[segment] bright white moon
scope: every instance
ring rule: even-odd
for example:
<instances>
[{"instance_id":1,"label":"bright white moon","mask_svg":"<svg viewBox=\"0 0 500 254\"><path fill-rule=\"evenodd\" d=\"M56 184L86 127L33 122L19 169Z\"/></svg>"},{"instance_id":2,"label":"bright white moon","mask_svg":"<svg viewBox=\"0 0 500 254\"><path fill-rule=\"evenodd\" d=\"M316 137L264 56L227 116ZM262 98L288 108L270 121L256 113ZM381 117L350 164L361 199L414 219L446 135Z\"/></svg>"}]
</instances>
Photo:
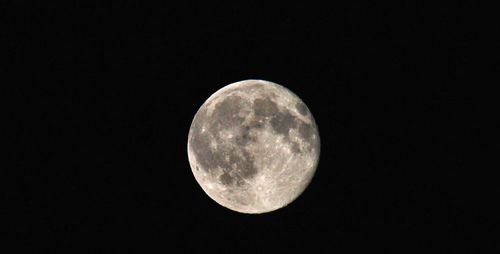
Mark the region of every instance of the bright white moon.
<instances>
[{"instance_id":1,"label":"bright white moon","mask_svg":"<svg viewBox=\"0 0 500 254\"><path fill-rule=\"evenodd\" d=\"M203 104L194 117L188 136L188 158L195 178L204 191L217 203L232 210L243 213L264 213L279 209L294 201L306 188L314 175L319 160L320 142L317 126L311 113L301 99L285 87L271 82L259 80L246 80L228 85L217 91Z\"/></svg>"}]
</instances>

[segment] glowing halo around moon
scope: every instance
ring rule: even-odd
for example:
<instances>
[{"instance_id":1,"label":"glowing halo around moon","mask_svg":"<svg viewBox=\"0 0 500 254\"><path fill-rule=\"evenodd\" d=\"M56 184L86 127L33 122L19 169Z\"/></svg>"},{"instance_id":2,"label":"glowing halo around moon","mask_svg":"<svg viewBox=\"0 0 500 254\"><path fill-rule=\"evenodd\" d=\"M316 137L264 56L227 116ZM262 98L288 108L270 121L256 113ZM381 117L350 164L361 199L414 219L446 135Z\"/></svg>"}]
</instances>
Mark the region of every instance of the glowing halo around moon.
<instances>
[{"instance_id":1,"label":"glowing halo around moon","mask_svg":"<svg viewBox=\"0 0 500 254\"><path fill-rule=\"evenodd\" d=\"M188 136L188 158L194 177L206 194L220 205L238 212L255 214L273 211L284 207L292 202L306 189L313 177L319 161L320 147L320 139L316 123L309 109L299 97L285 87L268 81L258 80L245 80L228 85L217 91L204 102L193 119Z\"/></svg>"}]
</instances>

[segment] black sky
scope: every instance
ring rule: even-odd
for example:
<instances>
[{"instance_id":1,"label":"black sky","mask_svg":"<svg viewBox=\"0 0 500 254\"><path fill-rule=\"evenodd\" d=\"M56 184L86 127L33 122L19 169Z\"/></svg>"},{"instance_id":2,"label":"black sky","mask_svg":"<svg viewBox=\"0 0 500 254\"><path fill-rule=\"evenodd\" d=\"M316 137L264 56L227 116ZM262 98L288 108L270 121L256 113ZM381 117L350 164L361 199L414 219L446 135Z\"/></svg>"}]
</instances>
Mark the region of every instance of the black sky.
<instances>
[{"instance_id":1,"label":"black sky","mask_svg":"<svg viewBox=\"0 0 500 254\"><path fill-rule=\"evenodd\" d=\"M13 173L7 180L7 215L12 216L10 232L64 232L60 245L69 245L74 235L84 233L90 249L143 249L183 251L210 246L232 253L239 249L254 251L314 249L326 251L360 250L378 252L397 250L403 253L421 253L425 250L472 251L491 248L486 243L472 244L492 229L479 193L489 192L481 182L472 152L488 153L484 146L486 122L479 116L491 107L481 85L488 85L497 72L499 31L487 27L494 23L486 8L471 1L434 1L430 4L388 3L313 5L290 3L274 6L258 3L186 5L175 3L142 4L138 1L123 1L119 4L64 3L35 6L24 1L7 1L2 8L4 59L7 63L1 71L5 92L11 101L6 119L14 127L6 136L8 171ZM244 79L264 79L284 85L302 98L315 117L321 136L321 157L317 172L309 188L293 203L281 210L260 216L242 215L223 208L204 194L191 173L186 152L187 134L194 114L208 96L223 86ZM128 236L119 245L113 246L96 235L111 236L125 232Z\"/></svg>"}]
</instances>

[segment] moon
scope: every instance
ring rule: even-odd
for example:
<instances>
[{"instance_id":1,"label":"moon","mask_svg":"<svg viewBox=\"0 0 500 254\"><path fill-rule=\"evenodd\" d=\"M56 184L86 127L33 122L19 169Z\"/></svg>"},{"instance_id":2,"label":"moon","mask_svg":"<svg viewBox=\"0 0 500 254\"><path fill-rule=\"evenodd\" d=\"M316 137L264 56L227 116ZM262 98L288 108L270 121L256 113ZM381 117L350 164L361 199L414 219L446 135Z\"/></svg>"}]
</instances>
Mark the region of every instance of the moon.
<instances>
[{"instance_id":1,"label":"moon","mask_svg":"<svg viewBox=\"0 0 500 254\"><path fill-rule=\"evenodd\" d=\"M319 161L320 149L320 140L317 126L309 109L299 97L283 86L265 80L244 80L223 87L208 98L196 113L190 127L188 138L188 159L195 179L208 196L222 206L240 213L257 214L269 212L285 207L296 199L307 187L313 178Z\"/></svg>"}]
</instances>

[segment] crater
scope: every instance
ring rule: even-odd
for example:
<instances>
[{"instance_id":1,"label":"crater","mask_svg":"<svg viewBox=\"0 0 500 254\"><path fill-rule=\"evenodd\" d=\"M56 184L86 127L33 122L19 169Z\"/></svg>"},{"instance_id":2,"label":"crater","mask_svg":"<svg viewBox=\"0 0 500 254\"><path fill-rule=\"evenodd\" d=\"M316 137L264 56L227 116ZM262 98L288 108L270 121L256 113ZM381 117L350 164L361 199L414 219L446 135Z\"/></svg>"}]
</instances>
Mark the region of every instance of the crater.
<instances>
[{"instance_id":1,"label":"crater","mask_svg":"<svg viewBox=\"0 0 500 254\"><path fill-rule=\"evenodd\" d=\"M297 102L295 105L295 107L300 114L304 116L306 116L307 115L309 110L308 110L307 106L303 103L301 102Z\"/></svg>"}]
</instances>

